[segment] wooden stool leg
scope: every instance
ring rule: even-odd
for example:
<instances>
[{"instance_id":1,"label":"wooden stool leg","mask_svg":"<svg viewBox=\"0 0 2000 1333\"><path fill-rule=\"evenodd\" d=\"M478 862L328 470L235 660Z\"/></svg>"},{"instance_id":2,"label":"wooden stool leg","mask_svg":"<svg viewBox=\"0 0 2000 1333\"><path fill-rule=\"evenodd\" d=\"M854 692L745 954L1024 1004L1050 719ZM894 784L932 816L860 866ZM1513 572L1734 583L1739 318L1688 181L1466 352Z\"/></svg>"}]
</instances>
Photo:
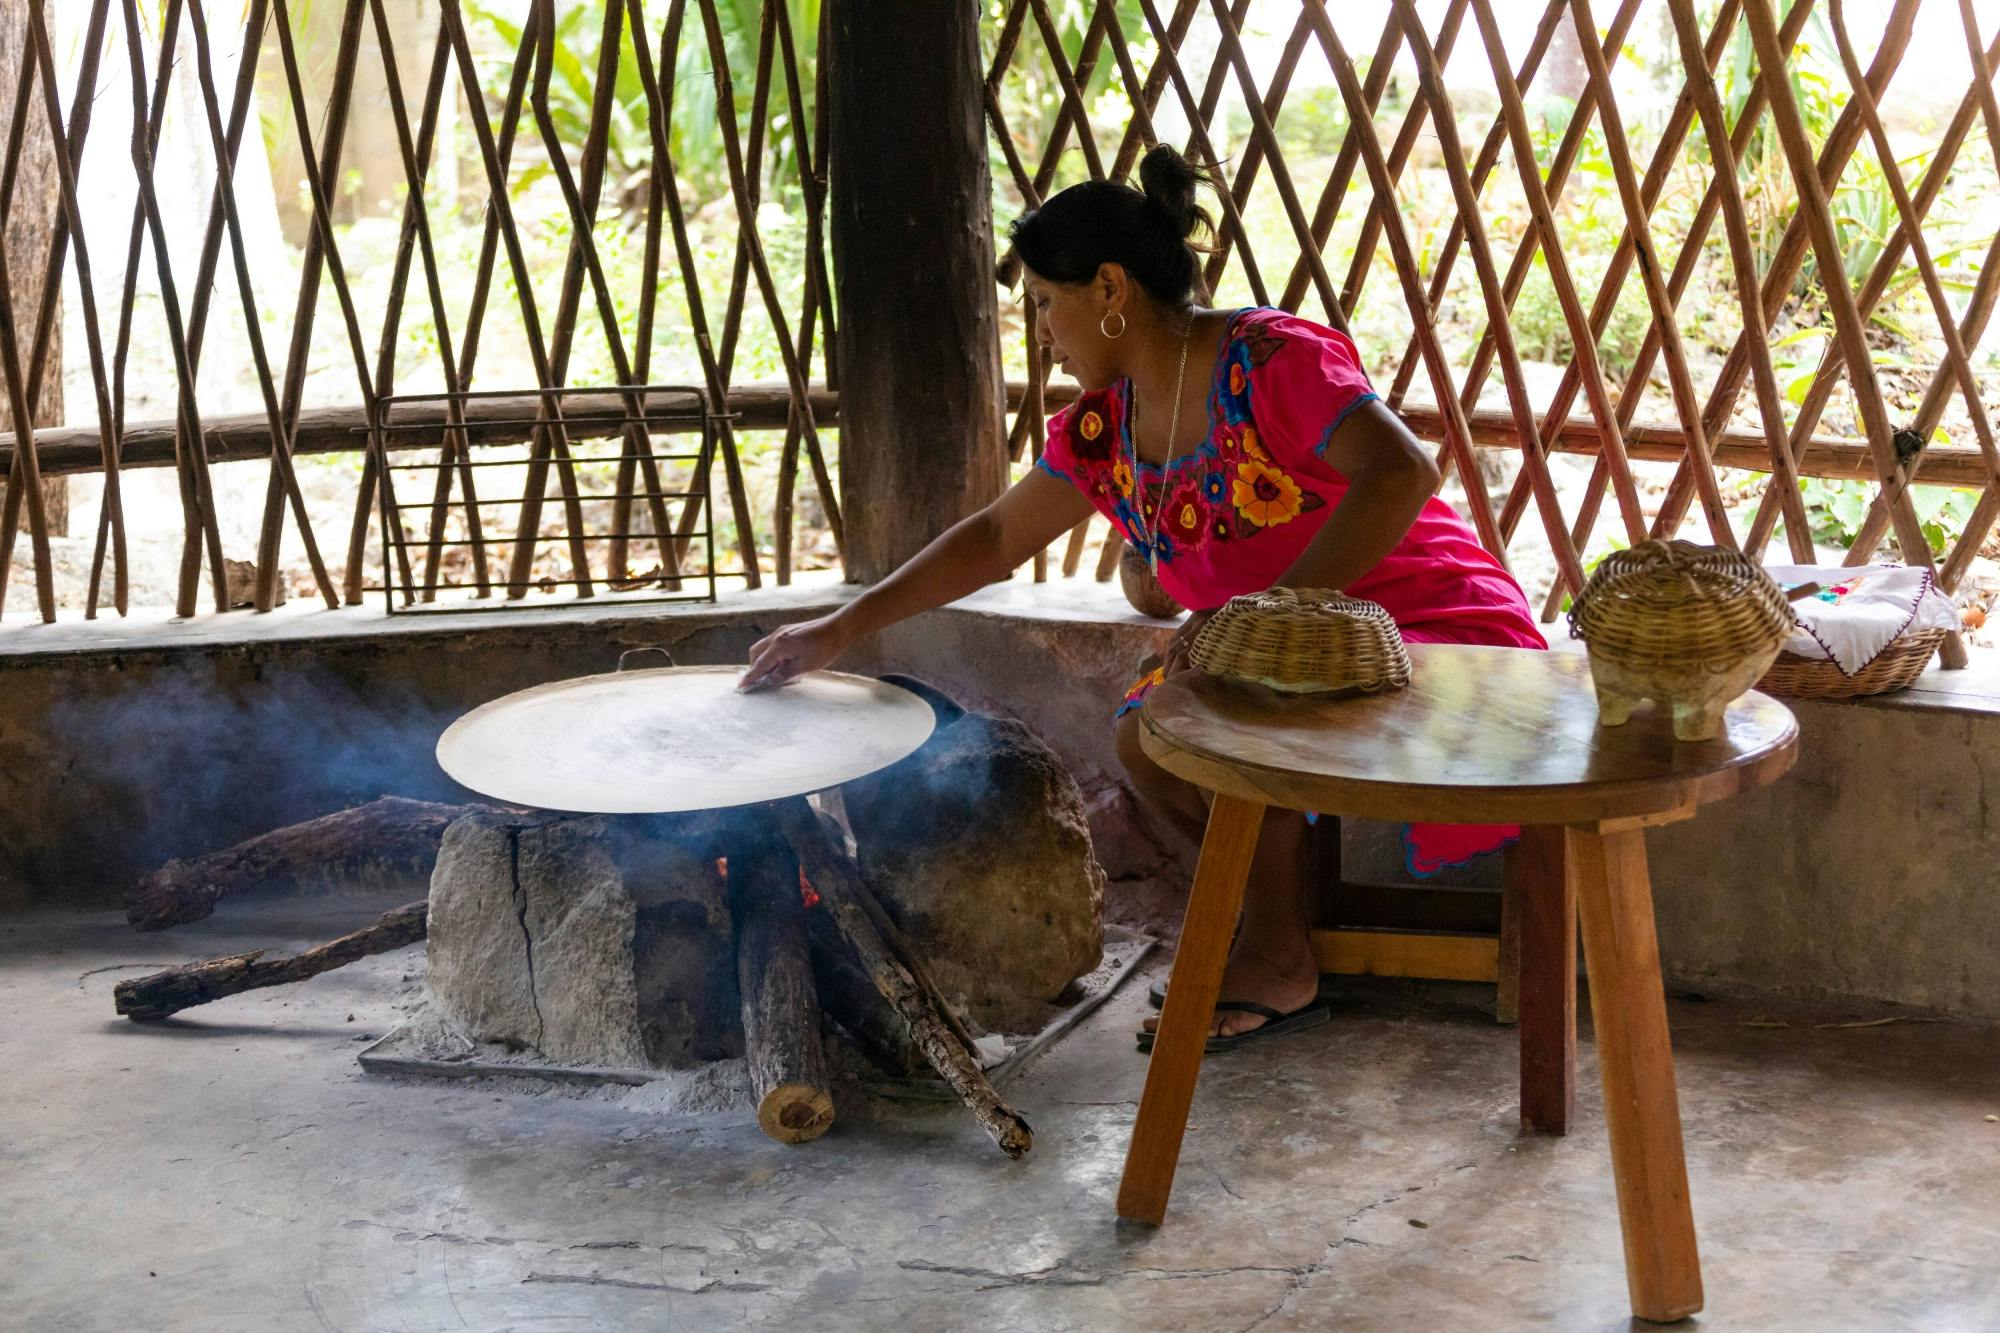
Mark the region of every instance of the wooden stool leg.
<instances>
[{"instance_id":1,"label":"wooden stool leg","mask_svg":"<svg viewBox=\"0 0 2000 1333\"><path fill-rule=\"evenodd\" d=\"M1118 1216L1155 1226L1163 1219L1204 1050L1265 808L1262 804L1217 793L1214 800L1170 978L1117 1200Z\"/></svg>"},{"instance_id":2,"label":"wooden stool leg","mask_svg":"<svg viewBox=\"0 0 2000 1333\"><path fill-rule=\"evenodd\" d=\"M1703 1300L1643 835L1638 829L1606 834L1572 831L1569 836L1584 936L1593 1022L1603 1085L1633 1314L1643 1319L1666 1323L1700 1311Z\"/></svg>"},{"instance_id":3,"label":"wooden stool leg","mask_svg":"<svg viewBox=\"0 0 2000 1333\"><path fill-rule=\"evenodd\" d=\"M1521 1120L1528 1131L1561 1135L1567 1132L1574 1108L1576 1049L1576 883L1571 843L1579 835L1557 826L1531 826L1523 828L1521 841L1508 852L1506 898L1513 900L1517 934Z\"/></svg>"}]
</instances>

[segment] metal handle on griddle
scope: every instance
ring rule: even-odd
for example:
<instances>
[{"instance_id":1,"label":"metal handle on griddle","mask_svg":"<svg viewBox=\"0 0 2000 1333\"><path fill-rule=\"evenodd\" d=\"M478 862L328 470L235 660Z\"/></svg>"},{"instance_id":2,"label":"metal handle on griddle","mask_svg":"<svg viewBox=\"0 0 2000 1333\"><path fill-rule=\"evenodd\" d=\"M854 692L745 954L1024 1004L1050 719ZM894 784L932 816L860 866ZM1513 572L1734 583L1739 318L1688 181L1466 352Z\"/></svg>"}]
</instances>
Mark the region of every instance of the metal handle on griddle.
<instances>
[{"instance_id":1,"label":"metal handle on griddle","mask_svg":"<svg viewBox=\"0 0 2000 1333\"><path fill-rule=\"evenodd\" d=\"M626 650L619 655L616 669L621 672L627 669L626 665L627 659L637 654L648 653L656 653L665 658L667 667L677 667L677 664L667 648L656 646L642 646Z\"/></svg>"}]
</instances>

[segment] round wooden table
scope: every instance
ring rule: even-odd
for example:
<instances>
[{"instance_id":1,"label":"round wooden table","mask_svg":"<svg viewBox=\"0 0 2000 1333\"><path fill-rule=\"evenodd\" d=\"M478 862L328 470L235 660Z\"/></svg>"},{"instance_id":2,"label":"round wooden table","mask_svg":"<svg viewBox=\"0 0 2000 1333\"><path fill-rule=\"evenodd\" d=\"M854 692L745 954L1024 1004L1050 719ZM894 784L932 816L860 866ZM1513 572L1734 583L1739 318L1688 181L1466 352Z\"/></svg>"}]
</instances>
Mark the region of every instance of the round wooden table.
<instances>
[{"instance_id":1,"label":"round wooden table","mask_svg":"<svg viewBox=\"0 0 2000 1333\"><path fill-rule=\"evenodd\" d=\"M1164 1213L1254 848L1267 806L1377 819L1523 825L1518 861L1526 869L1519 935L1523 1118L1528 1129L1563 1132L1574 1093L1576 921L1581 920L1633 1312L1652 1321L1678 1320L1702 1308L1702 1299L1643 835L1644 828L1692 817L1701 806L1774 781L1796 760L1797 724L1784 705L1754 692L1730 707L1722 734L1708 742L1676 742L1666 713L1645 709L1620 728L1601 728L1587 662L1582 654L1412 643L1412 683L1404 690L1364 697L1294 696L1189 671L1157 687L1141 714L1142 746L1164 768L1215 793L1118 1197L1120 1217L1157 1225Z\"/></svg>"}]
</instances>

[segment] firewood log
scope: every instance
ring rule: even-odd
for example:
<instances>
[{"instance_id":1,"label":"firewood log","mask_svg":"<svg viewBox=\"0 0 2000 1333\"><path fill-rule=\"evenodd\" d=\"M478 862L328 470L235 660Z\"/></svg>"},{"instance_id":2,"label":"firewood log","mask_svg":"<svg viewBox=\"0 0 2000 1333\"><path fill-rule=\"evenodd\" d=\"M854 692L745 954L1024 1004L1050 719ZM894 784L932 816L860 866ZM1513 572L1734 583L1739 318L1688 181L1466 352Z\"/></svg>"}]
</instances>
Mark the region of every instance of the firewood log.
<instances>
[{"instance_id":1,"label":"firewood log","mask_svg":"<svg viewBox=\"0 0 2000 1333\"><path fill-rule=\"evenodd\" d=\"M205 918L220 899L303 871L320 872L330 865L361 861L406 871L414 878L428 879L444 831L455 818L482 807L444 804L386 796L364 805L272 831L223 850L188 860L174 859L139 883L127 899L128 921L140 930L157 930Z\"/></svg>"},{"instance_id":2,"label":"firewood log","mask_svg":"<svg viewBox=\"0 0 2000 1333\"><path fill-rule=\"evenodd\" d=\"M388 952L426 938L427 902L418 901L393 910L368 927L288 958L265 961L261 950L183 966L119 982L114 988L115 1011L135 1021L157 1021L185 1009L249 990L296 982L371 955Z\"/></svg>"},{"instance_id":3,"label":"firewood log","mask_svg":"<svg viewBox=\"0 0 2000 1333\"><path fill-rule=\"evenodd\" d=\"M864 893L858 870L804 798L791 798L771 806L779 825L836 924L880 993L904 1018L917 1045L1006 1155L1018 1159L1033 1147L1031 1126L999 1098L971 1052L942 1017L938 1007L888 947L861 901Z\"/></svg>"},{"instance_id":4,"label":"firewood log","mask_svg":"<svg viewBox=\"0 0 2000 1333\"><path fill-rule=\"evenodd\" d=\"M928 1062L912 1041L907 1024L882 995L857 962L849 945L840 933L829 910L822 907L806 911L809 944L817 994L823 1013L835 1022L850 1040L884 1072L905 1079L929 1068Z\"/></svg>"},{"instance_id":5,"label":"firewood log","mask_svg":"<svg viewBox=\"0 0 2000 1333\"><path fill-rule=\"evenodd\" d=\"M739 989L747 1058L761 1127L772 1138L785 1143L806 1143L826 1133L833 1123L834 1111L820 1038L820 1011L808 949L797 859L789 847L767 831L744 829L729 858L729 883L735 927Z\"/></svg>"}]
</instances>

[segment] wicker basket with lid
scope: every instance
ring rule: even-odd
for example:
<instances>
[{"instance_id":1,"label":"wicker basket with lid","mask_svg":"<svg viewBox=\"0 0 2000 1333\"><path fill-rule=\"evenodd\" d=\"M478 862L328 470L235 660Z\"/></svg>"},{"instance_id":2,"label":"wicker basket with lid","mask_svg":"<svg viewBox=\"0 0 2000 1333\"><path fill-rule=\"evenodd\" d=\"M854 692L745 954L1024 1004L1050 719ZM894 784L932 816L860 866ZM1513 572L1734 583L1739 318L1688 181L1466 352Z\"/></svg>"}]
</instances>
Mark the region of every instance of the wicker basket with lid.
<instances>
[{"instance_id":1,"label":"wicker basket with lid","mask_svg":"<svg viewBox=\"0 0 2000 1333\"><path fill-rule=\"evenodd\" d=\"M1727 705L1749 690L1768 669L1791 631L1794 616L1782 590L1760 567L1739 553L1682 541L1650 541L1604 558L1587 582L1570 615L1572 635L1585 641L1598 696L1601 726L1621 726L1641 701L1649 699L1672 709L1674 733L1681 740L1707 740L1718 734Z\"/></svg>"},{"instance_id":2,"label":"wicker basket with lid","mask_svg":"<svg viewBox=\"0 0 2000 1333\"><path fill-rule=\"evenodd\" d=\"M1328 590L1279 587L1231 599L1199 632L1189 652L1194 666L1213 674L1249 680L1283 691L1302 693L1342 691L1368 692L1403 687L1410 679L1410 662L1399 631L1383 606Z\"/></svg>"}]
</instances>

